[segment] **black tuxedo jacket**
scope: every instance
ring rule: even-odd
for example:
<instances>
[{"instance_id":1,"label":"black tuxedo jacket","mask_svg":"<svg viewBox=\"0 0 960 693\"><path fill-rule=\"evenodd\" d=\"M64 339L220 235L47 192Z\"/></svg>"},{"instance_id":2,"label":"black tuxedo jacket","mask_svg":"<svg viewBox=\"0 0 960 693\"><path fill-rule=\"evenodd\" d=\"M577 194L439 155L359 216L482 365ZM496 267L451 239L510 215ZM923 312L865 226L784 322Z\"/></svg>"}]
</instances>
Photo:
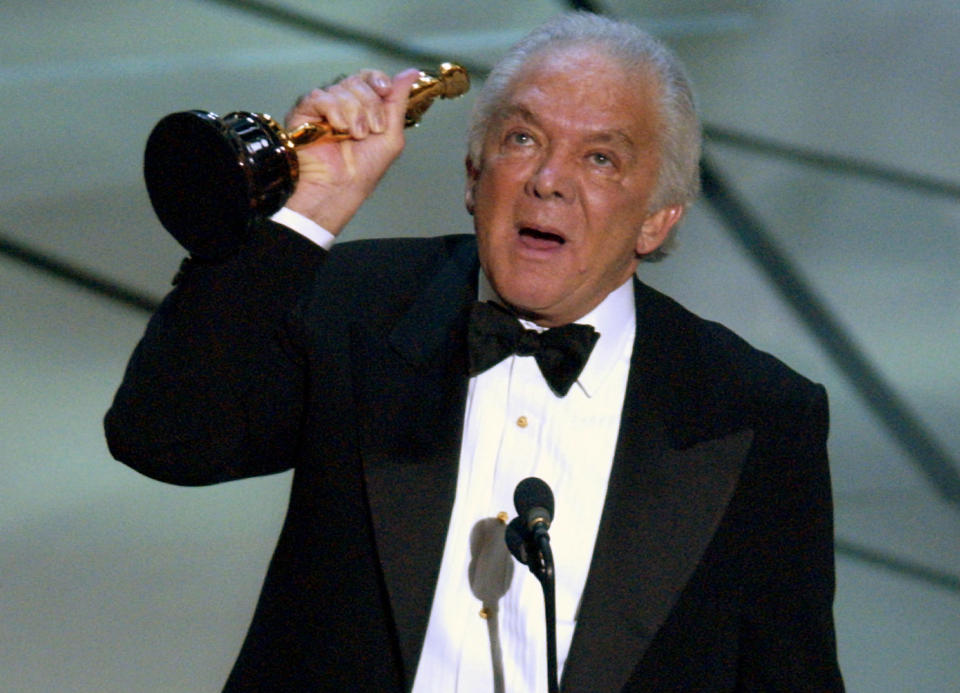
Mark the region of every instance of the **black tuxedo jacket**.
<instances>
[{"instance_id":1,"label":"black tuxedo jacket","mask_svg":"<svg viewBox=\"0 0 960 693\"><path fill-rule=\"evenodd\" d=\"M287 691L403 691L411 687L423 641L453 500L467 385L465 327L468 308L475 299L478 264L472 236L343 243L327 254L284 228L265 223L236 257L215 265L190 260L138 345L105 423L114 456L151 477L178 484L204 484L295 468L289 510L246 640L226 690ZM562 683L563 691L841 691L832 623L833 571L831 507L826 451L827 413L824 391L718 325L700 319L636 281L637 335L616 452L595 550Z\"/></svg>"}]
</instances>

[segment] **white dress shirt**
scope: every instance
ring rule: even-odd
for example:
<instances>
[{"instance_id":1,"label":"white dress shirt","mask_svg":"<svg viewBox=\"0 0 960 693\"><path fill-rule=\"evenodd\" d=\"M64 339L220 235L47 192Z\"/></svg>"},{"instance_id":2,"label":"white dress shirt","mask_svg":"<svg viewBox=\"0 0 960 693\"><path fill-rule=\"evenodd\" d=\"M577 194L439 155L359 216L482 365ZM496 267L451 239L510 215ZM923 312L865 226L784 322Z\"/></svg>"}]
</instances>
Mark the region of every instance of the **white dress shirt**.
<instances>
[{"instance_id":1,"label":"white dress shirt","mask_svg":"<svg viewBox=\"0 0 960 693\"><path fill-rule=\"evenodd\" d=\"M549 533L555 563L558 677L567 658L597 534L618 434L635 332L634 294L629 280L578 322L591 325L601 334L582 373L565 398L557 397L545 382L533 357L512 356L469 381L455 499L424 643L412 693L544 693L547 689L545 616L541 586L528 568L511 558L503 540L505 522L516 515L512 499L517 482L535 475L551 486L555 499L555 516ZM304 234L300 221L307 218L285 209L273 218L329 249L333 237L317 226ZM481 271L480 299L496 298ZM316 234L316 228L329 236L329 242ZM522 320L527 329L543 329Z\"/></svg>"},{"instance_id":2,"label":"white dress shirt","mask_svg":"<svg viewBox=\"0 0 960 693\"><path fill-rule=\"evenodd\" d=\"M528 568L512 559L503 542L504 524L496 518L516 516L512 498L517 482L534 475L547 482L555 496L555 515L550 531L555 567L557 627L558 677L567 657L599 525L620 422L635 331L634 296L629 280L578 322L592 325L601 334L581 375L565 398L557 397L546 384L533 357L512 356L469 381L455 500L427 631L413 689L414 693L456 692L461 693L539 693L547 691L546 636L542 588ZM488 289L481 273L481 298ZM521 320L529 330L537 327Z\"/></svg>"}]
</instances>

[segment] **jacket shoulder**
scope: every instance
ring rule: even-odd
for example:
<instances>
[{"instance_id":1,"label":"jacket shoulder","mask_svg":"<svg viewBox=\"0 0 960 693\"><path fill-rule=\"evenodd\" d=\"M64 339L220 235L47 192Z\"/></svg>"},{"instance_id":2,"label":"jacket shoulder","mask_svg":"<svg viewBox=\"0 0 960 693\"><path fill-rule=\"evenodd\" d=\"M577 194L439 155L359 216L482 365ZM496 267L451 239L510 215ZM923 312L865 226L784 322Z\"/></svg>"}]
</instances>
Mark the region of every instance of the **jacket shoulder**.
<instances>
[{"instance_id":1,"label":"jacket shoulder","mask_svg":"<svg viewBox=\"0 0 960 693\"><path fill-rule=\"evenodd\" d=\"M774 419L787 419L804 416L815 403L821 403L826 410L825 390L772 355L755 347L724 325L702 318L656 290L641 284L638 291L638 330L642 337L638 364L647 362L664 385L660 391L661 402L677 419L686 423L688 429L700 429L696 435L717 434L748 426L752 427L772 423Z\"/></svg>"},{"instance_id":2,"label":"jacket shoulder","mask_svg":"<svg viewBox=\"0 0 960 693\"><path fill-rule=\"evenodd\" d=\"M449 278L451 283L468 284L471 276L475 282L476 249L474 235L460 234L449 236L348 241L334 245L298 310L299 322L308 327L309 333L337 331L349 324L361 323L372 329L385 329L429 293L439 277Z\"/></svg>"},{"instance_id":3,"label":"jacket shoulder","mask_svg":"<svg viewBox=\"0 0 960 693\"><path fill-rule=\"evenodd\" d=\"M377 295L379 300L389 300L391 292L417 292L430 281L437 271L452 258L469 250L475 244L473 235L460 234L440 237L412 237L349 241L334 245L320 276L317 289L327 297L340 295L349 296Z\"/></svg>"}]
</instances>

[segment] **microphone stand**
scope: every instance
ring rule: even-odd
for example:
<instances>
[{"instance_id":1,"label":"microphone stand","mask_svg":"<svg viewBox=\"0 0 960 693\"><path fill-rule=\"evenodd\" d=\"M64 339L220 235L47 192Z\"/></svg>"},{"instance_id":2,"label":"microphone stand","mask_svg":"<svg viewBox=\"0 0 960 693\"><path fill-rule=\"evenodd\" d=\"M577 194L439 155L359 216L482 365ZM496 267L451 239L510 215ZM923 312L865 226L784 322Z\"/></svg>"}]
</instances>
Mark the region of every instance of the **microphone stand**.
<instances>
[{"instance_id":1,"label":"microphone stand","mask_svg":"<svg viewBox=\"0 0 960 693\"><path fill-rule=\"evenodd\" d=\"M518 514L506 527L504 538L511 554L520 562L526 565L541 584L544 598L546 630L548 692L559 693L556 634L555 571L548 530L553 517L554 501L552 492L545 482L535 477L529 477L522 480L517 486L514 493L514 501Z\"/></svg>"},{"instance_id":2,"label":"microphone stand","mask_svg":"<svg viewBox=\"0 0 960 693\"><path fill-rule=\"evenodd\" d=\"M554 565L548 532L542 525L538 525L533 534L534 551L529 552L529 566L531 571L541 584L544 599L546 626L547 661L548 693L559 693L556 634L555 583Z\"/></svg>"}]
</instances>

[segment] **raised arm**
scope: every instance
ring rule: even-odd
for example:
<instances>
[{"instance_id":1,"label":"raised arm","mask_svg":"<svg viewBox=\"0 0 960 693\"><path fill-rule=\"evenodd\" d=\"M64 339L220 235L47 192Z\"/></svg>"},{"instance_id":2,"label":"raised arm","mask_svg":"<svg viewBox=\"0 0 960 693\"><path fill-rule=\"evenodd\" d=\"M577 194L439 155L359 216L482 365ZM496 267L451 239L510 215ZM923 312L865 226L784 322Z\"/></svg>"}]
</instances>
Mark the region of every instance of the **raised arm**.
<instances>
[{"instance_id":1,"label":"raised arm","mask_svg":"<svg viewBox=\"0 0 960 693\"><path fill-rule=\"evenodd\" d=\"M147 475L175 484L204 484L280 471L291 465L304 398L303 352L296 307L309 293L327 253L297 233L264 219L236 254L220 262L187 261L174 288L150 322L129 363L126 374L104 423L112 455ZM287 204L337 235L370 194L403 147L403 122L407 93L418 72L410 69L391 79L381 72L365 70L328 88L314 91L300 99L287 118L289 127L323 117L352 136L336 142L318 142L297 150L301 169L298 188Z\"/></svg>"}]
</instances>

